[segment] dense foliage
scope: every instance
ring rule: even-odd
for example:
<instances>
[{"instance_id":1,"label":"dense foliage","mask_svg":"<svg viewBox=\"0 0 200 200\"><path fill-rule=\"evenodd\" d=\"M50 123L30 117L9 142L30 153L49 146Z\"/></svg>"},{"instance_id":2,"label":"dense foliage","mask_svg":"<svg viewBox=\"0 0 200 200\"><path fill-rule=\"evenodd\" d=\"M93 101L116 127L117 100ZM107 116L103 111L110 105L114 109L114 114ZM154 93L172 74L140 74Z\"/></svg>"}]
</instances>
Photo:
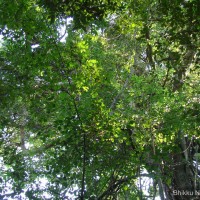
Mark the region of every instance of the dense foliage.
<instances>
[{"instance_id":1,"label":"dense foliage","mask_svg":"<svg viewBox=\"0 0 200 200\"><path fill-rule=\"evenodd\" d=\"M200 59L200 6L198 0L179 0L173 1L165 0L159 1L155 0L97 1L82 0L76 1L53 0L49 1L33 0L0 0L1 13L0 18L0 27L2 37L0 51L0 166L1 170L0 179L0 185L1 199L124 199L154 199L158 196L162 199L191 199L200 196L196 191L200 191L199 168L198 161L200 157L199 125L200 93L199 75ZM183 191L179 195L175 195L175 191ZM148 187L143 183L147 180ZM191 192L185 195L184 191Z\"/></svg>"}]
</instances>

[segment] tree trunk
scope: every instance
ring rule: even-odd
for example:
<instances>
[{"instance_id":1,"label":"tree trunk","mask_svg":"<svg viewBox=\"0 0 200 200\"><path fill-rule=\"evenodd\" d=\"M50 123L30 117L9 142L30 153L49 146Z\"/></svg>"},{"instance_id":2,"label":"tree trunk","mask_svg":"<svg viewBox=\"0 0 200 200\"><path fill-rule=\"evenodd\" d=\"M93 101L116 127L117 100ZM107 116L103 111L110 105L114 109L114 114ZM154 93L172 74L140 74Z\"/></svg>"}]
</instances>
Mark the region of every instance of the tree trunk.
<instances>
[{"instance_id":1,"label":"tree trunk","mask_svg":"<svg viewBox=\"0 0 200 200\"><path fill-rule=\"evenodd\" d=\"M191 152L192 152L192 148L194 148L193 143L193 139L192 139L188 142L186 138L184 137L182 133L179 133L178 144L180 148L180 151L173 156L173 178L171 188L171 190L168 190L168 195L165 196L170 196L175 200L190 200L199 199L200 195L199 188L196 187L196 182L198 182L195 172L195 167L193 163L193 160Z\"/></svg>"}]
</instances>

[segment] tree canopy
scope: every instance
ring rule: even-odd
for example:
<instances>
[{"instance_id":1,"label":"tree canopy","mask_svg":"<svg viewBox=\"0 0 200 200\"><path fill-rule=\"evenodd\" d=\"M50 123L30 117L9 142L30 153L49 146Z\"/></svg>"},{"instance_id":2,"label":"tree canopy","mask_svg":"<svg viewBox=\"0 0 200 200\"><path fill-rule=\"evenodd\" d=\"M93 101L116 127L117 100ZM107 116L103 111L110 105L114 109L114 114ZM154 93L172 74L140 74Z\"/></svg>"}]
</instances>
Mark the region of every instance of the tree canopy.
<instances>
[{"instance_id":1,"label":"tree canopy","mask_svg":"<svg viewBox=\"0 0 200 200\"><path fill-rule=\"evenodd\" d=\"M47 1L35 0L0 0L1 13L0 18L0 32L2 36L0 50L0 164L1 171L0 178L0 199L87 199L91 200L116 199L150 199L154 200L156 196L163 200L186 200L200 197L200 168L199 164L200 154L199 127L200 93L199 75L200 61L200 5L198 0L177 0L173 1L165 0L129 0L121 1L97 0L93 1L87 0L70 1L52 0Z\"/></svg>"}]
</instances>

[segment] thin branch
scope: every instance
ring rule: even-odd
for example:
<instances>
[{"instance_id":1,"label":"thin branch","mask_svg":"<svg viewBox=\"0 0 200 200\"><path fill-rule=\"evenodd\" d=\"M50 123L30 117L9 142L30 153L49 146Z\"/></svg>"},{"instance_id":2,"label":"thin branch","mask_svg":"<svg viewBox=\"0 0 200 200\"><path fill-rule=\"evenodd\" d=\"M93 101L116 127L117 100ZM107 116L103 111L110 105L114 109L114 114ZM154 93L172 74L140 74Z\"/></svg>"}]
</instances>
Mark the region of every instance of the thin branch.
<instances>
[{"instance_id":1,"label":"thin branch","mask_svg":"<svg viewBox=\"0 0 200 200\"><path fill-rule=\"evenodd\" d=\"M153 51L152 47L149 43L150 38L151 40L150 35L149 28L146 24L145 27L145 31L146 29L145 35L147 42L147 46L146 51L147 59L149 63L153 70L155 70L155 64L153 60Z\"/></svg>"},{"instance_id":2,"label":"thin branch","mask_svg":"<svg viewBox=\"0 0 200 200\"><path fill-rule=\"evenodd\" d=\"M83 159L82 164L83 162L82 171L82 182L80 198L82 200L84 199L85 183L85 179L86 163L86 134L84 130L82 129L83 125L81 118L76 101L75 99L68 89L66 89L66 93L69 95L72 100L77 117L80 122L81 126L81 130L83 134ZM59 59L61 67L65 68L65 64L62 56L60 52L60 50L58 46L55 38L52 39L54 39L55 47L58 53L60 59ZM67 74L67 80L70 87L71 85L71 80L69 76ZM50 31L51 33L52 31L48 23L47 24L48 27ZM64 75L62 71L61 73Z\"/></svg>"},{"instance_id":3,"label":"thin branch","mask_svg":"<svg viewBox=\"0 0 200 200\"><path fill-rule=\"evenodd\" d=\"M103 192L97 199L97 200L101 200L106 198L110 196L108 195L112 195L115 190L119 191L117 190L121 189L119 187L123 184L131 180L131 179L135 179L139 177L150 177L151 179L152 175L153 174L140 174L138 175L132 176L120 179L121 180L116 180L111 183L113 184L110 184L106 191Z\"/></svg>"},{"instance_id":4,"label":"thin branch","mask_svg":"<svg viewBox=\"0 0 200 200\"><path fill-rule=\"evenodd\" d=\"M162 86L164 88L168 80L169 75L170 67L168 67L166 76Z\"/></svg>"}]
</instances>

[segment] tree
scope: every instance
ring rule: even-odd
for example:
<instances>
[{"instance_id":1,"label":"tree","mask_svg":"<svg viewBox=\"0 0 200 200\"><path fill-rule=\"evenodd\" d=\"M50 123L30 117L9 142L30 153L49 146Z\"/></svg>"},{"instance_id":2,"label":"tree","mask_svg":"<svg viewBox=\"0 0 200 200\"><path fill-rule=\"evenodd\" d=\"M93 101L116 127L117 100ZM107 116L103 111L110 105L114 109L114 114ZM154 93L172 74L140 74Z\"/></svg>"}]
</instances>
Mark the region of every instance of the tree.
<instances>
[{"instance_id":1,"label":"tree","mask_svg":"<svg viewBox=\"0 0 200 200\"><path fill-rule=\"evenodd\" d=\"M0 82L0 102L1 111L0 126L2 166L1 189L1 198L11 197L16 200L24 195L28 199L68 199L71 193L78 199L154 199L158 192L161 199L189 199L198 198L199 182L199 171L198 167L199 151L199 113L199 80L199 8L198 1L126 1L122 2L98 1L94 2L86 1L69 2L65 1L23 1L14 2L4 1L0 2L1 7L6 11L1 16L1 33L3 37L3 43L1 47L0 70L1 77ZM148 177L150 183L148 195L142 184L142 177ZM62 36L59 30L63 25L66 30L66 41L61 40ZM41 181L47 181L45 186L41 188ZM68 17L72 18L72 22L68 24Z\"/></svg>"}]
</instances>

